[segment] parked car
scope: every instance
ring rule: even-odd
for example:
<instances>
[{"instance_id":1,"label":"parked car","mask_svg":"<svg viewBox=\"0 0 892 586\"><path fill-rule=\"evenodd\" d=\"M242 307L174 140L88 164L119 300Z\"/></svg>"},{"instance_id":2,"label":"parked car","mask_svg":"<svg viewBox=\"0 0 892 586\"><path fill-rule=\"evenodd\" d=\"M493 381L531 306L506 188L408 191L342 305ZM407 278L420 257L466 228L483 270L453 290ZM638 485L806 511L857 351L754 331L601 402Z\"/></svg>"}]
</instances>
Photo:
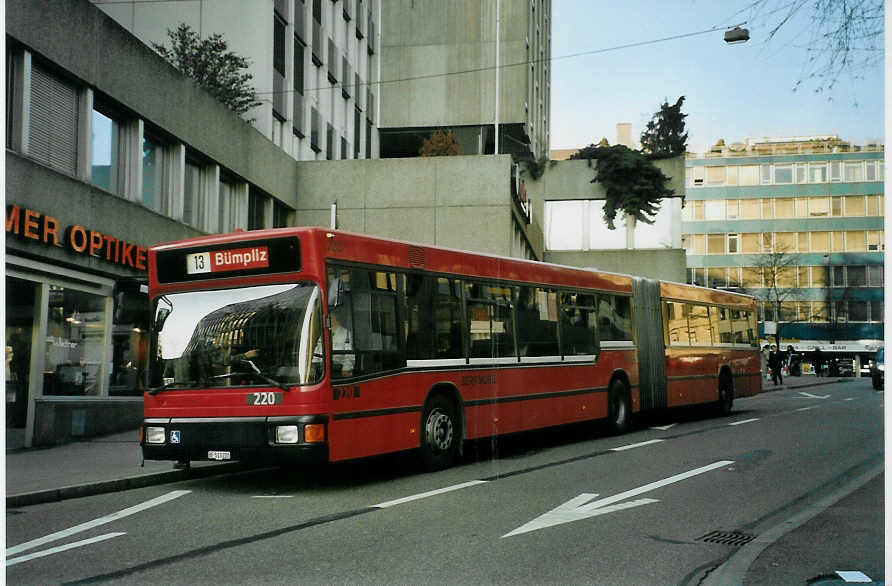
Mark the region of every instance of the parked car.
<instances>
[{"instance_id":1,"label":"parked car","mask_svg":"<svg viewBox=\"0 0 892 586\"><path fill-rule=\"evenodd\" d=\"M870 368L873 390L884 389L884 349L880 348L871 362Z\"/></svg>"}]
</instances>

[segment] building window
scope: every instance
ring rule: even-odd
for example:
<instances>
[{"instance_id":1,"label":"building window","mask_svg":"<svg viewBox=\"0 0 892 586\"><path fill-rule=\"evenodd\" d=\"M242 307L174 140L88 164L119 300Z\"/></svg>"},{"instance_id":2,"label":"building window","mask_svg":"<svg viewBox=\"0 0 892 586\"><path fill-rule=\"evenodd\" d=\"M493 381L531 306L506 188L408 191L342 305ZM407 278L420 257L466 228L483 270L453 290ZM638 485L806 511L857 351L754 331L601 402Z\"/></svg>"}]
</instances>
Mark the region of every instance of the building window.
<instances>
[{"instance_id":1,"label":"building window","mask_svg":"<svg viewBox=\"0 0 892 586\"><path fill-rule=\"evenodd\" d=\"M742 186L758 185L760 183L759 178L759 165L747 165L739 167L739 184Z\"/></svg>"},{"instance_id":2,"label":"building window","mask_svg":"<svg viewBox=\"0 0 892 586\"><path fill-rule=\"evenodd\" d=\"M739 166L728 166L727 169L726 181L727 185L732 186L738 185L739 179Z\"/></svg>"},{"instance_id":3,"label":"building window","mask_svg":"<svg viewBox=\"0 0 892 586\"><path fill-rule=\"evenodd\" d=\"M265 228L265 210L267 198L252 188L249 190L248 203L248 230L259 230Z\"/></svg>"},{"instance_id":4,"label":"building window","mask_svg":"<svg viewBox=\"0 0 892 586\"><path fill-rule=\"evenodd\" d=\"M826 252L830 250L830 232L824 231L818 232L810 232L810 246L811 252Z\"/></svg>"},{"instance_id":5,"label":"building window","mask_svg":"<svg viewBox=\"0 0 892 586\"><path fill-rule=\"evenodd\" d=\"M795 198L794 204L795 210L795 217L800 218L806 218L809 216L808 211L808 198Z\"/></svg>"},{"instance_id":6,"label":"building window","mask_svg":"<svg viewBox=\"0 0 892 586\"><path fill-rule=\"evenodd\" d=\"M870 182L877 181L877 174L876 170L877 166L877 161L866 161L866 169L865 180Z\"/></svg>"},{"instance_id":7,"label":"building window","mask_svg":"<svg viewBox=\"0 0 892 586\"><path fill-rule=\"evenodd\" d=\"M293 86L294 91L293 102L293 133L302 138L305 136L306 132L304 121L304 54L305 48L303 44L299 42L297 37L294 38L294 63ZM295 8L303 9L302 4L298 3Z\"/></svg>"},{"instance_id":8,"label":"building window","mask_svg":"<svg viewBox=\"0 0 892 586\"><path fill-rule=\"evenodd\" d=\"M883 216L883 196L879 195L867 195L867 203L866 216Z\"/></svg>"},{"instance_id":9,"label":"building window","mask_svg":"<svg viewBox=\"0 0 892 586\"><path fill-rule=\"evenodd\" d=\"M728 248L728 253L730 254L739 253L739 241L740 235L735 233L727 234Z\"/></svg>"},{"instance_id":10,"label":"building window","mask_svg":"<svg viewBox=\"0 0 892 586\"><path fill-rule=\"evenodd\" d=\"M771 164L761 164L760 167L761 171L760 172L761 181L760 179L761 184L770 184L772 179L771 174Z\"/></svg>"},{"instance_id":11,"label":"building window","mask_svg":"<svg viewBox=\"0 0 892 586\"><path fill-rule=\"evenodd\" d=\"M693 186L701 186L704 184L705 176L705 167L701 166L696 166L692 168Z\"/></svg>"},{"instance_id":12,"label":"building window","mask_svg":"<svg viewBox=\"0 0 892 586\"><path fill-rule=\"evenodd\" d=\"M848 301L848 321L853 322L868 322L868 306L867 302L861 301Z\"/></svg>"},{"instance_id":13,"label":"building window","mask_svg":"<svg viewBox=\"0 0 892 586\"><path fill-rule=\"evenodd\" d=\"M884 322L884 302L880 300L872 300L869 302L870 308L870 321L877 322Z\"/></svg>"},{"instance_id":14,"label":"building window","mask_svg":"<svg viewBox=\"0 0 892 586\"><path fill-rule=\"evenodd\" d=\"M739 200L725 200L726 208L726 215L727 219L737 219L739 216Z\"/></svg>"},{"instance_id":15,"label":"building window","mask_svg":"<svg viewBox=\"0 0 892 586\"><path fill-rule=\"evenodd\" d=\"M756 198L757 199L748 199L740 200L740 219L760 219L760 207L761 209L760 199Z\"/></svg>"},{"instance_id":16,"label":"building window","mask_svg":"<svg viewBox=\"0 0 892 586\"><path fill-rule=\"evenodd\" d=\"M795 216L794 207L794 202L792 198L777 198L775 201L775 218L782 219L792 218Z\"/></svg>"},{"instance_id":17,"label":"building window","mask_svg":"<svg viewBox=\"0 0 892 586\"><path fill-rule=\"evenodd\" d=\"M808 165L809 179L809 183L823 183L827 182L827 163L811 163Z\"/></svg>"},{"instance_id":18,"label":"building window","mask_svg":"<svg viewBox=\"0 0 892 586\"><path fill-rule=\"evenodd\" d=\"M859 182L864 181L864 172L862 162L849 163L845 163L845 182Z\"/></svg>"},{"instance_id":19,"label":"building window","mask_svg":"<svg viewBox=\"0 0 892 586\"><path fill-rule=\"evenodd\" d=\"M43 163L70 174L75 174L77 167L78 105L77 89L36 65L32 65L29 140L27 154Z\"/></svg>"},{"instance_id":20,"label":"building window","mask_svg":"<svg viewBox=\"0 0 892 586\"><path fill-rule=\"evenodd\" d=\"M867 231L867 251L879 251L884 250L884 231Z\"/></svg>"},{"instance_id":21,"label":"building window","mask_svg":"<svg viewBox=\"0 0 892 586\"><path fill-rule=\"evenodd\" d=\"M725 220L725 200L707 200L704 202L705 218L707 220Z\"/></svg>"},{"instance_id":22,"label":"building window","mask_svg":"<svg viewBox=\"0 0 892 586\"><path fill-rule=\"evenodd\" d=\"M776 184L789 184L793 183L793 165L775 165L774 182Z\"/></svg>"},{"instance_id":23,"label":"building window","mask_svg":"<svg viewBox=\"0 0 892 586\"><path fill-rule=\"evenodd\" d=\"M775 234L775 249L777 252L788 253L794 252L796 247L796 233L792 232L779 232Z\"/></svg>"},{"instance_id":24,"label":"building window","mask_svg":"<svg viewBox=\"0 0 892 586\"><path fill-rule=\"evenodd\" d=\"M164 182L165 146L161 140L148 133L144 133L142 145L142 204L148 208L160 212L162 208L162 203L165 193L163 188Z\"/></svg>"},{"instance_id":25,"label":"building window","mask_svg":"<svg viewBox=\"0 0 892 586\"><path fill-rule=\"evenodd\" d=\"M842 164L838 161L832 161L830 164L830 178L832 182L837 182L841 181L841 170Z\"/></svg>"},{"instance_id":26,"label":"building window","mask_svg":"<svg viewBox=\"0 0 892 586\"><path fill-rule=\"evenodd\" d=\"M797 250L800 252L809 252L809 233L805 232L799 232L797 235Z\"/></svg>"},{"instance_id":27,"label":"building window","mask_svg":"<svg viewBox=\"0 0 892 586\"><path fill-rule=\"evenodd\" d=\"M745 233L741 235L741 252L751 254L760 254L760 233Z\"/></svg>"},{"instance_id":28,"label":"building window","mask_svg":"<svg viewBox=\"0 0 892 586\"><path fill-rule=\"evenodd\" d=\"M92 113L91 124L91 180L93 184L113 193L119 193L118 185L120 142L120 125L116 120L95 108Z\"/></svg>"},{"instance_id":29,"label":"building window","mask_svg":"<svg viewBox=\"0 0 892 586\"><path fill-rule=\"evenodd\" d=\"M844 208L845 216L864 216L866 211L865 201L865 197L859 195L857 196L849 196L845 197Z\"/></svg>"},{"instance_id":30,"label":"building window","mask_svg":"<svg viewBox=\"0 0 892 586\"><path fill-rule=\"evenodd\" d=\"M725 254L725 234L709 234L707 237L707 254Z\"/></svg>"},{"instance_id":31,"label":"building window","mask_svg":"<svg viewBox=\"0 0 892 586\"><path fill-rule=\"evenodd\" d=\"M867 267L863 265L851 266L846 267L847 277L847 285L850 287L862 287L867 286L868 282L867 277Z\"/></svg>"},{"instance_id":32,"label":"building window","mask_svg":"<svg viewBox=\"0 0 892 586\"><path fill-rule=\"evenodd\" d=\"M867 250L866 241L866 232L862 230L860 231L846 231L846 251L851 252L859 252Z\"/></svg>"},{"instance_id":33,"label":"building window","mask_svg":"<svg viewBox=\"0 0 892 586\"><path fill-rule=\"evenodd\" d=\"M290 211L285 205L277 201L273 202L273 228L283 228L288 226L288 222Z\"/></svg>"},{"instance_id":34,"label":"building window","mask_svg":"<svg viewBox=\"0 0 892 586\"><path fill-rule=\"evenodd\" d=\"M807 183L807 164L796 164L795 168L796 170L796 183Z\"/></svg>"},{"instance_id":35,"label":"building window","mask_svg":"<svg viewBox=\"0 0 892 586\"><path fill-rule=\"evenodd\" d=\"M726 178L726 167L722 166L715 167L706 167L706 181L708 185L724 185Z\"/></svg>"},{"instance_id":36,"label":"building window","mask_svg":"<svg viewBox=\"0 0 892 586\"><path fill-rule=\"evenodd\" d=\"M843 214L843 204L842 197L835 196L831 198L831 215L834 217L841 217Z\"/></svg>"},{"instance_id":37,"label":"building window","mask_svg":"<svg viewBox=\"0 0 892 586\"><path fill-rule=\"evenodd\" d=\"M808 200L809 217L830 217L830 198L826 197L810 197Z\"/></svg>"},{"instance_id":38,"label":"building window","mask_svg":"<svg viewBox=\"0 0 892 586\"><path fill-rule=\"evenodd\" d=\"M203 223L201 219L204 212L204 202L202 201L201 178L201 168L198 163L192 160L187 160L185 165L184 180L183 205L183 222L201 229Z\"/></svg>"}]
</instances>

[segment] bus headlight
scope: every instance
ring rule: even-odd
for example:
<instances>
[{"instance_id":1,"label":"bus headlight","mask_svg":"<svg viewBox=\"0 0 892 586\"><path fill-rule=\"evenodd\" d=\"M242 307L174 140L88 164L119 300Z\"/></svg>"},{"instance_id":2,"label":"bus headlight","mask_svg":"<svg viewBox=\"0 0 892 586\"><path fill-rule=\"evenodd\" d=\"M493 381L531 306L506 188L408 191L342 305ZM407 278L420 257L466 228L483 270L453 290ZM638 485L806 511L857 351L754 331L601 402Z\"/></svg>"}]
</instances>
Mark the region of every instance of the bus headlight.
<instances>
[{"instance_id":1,"label":"bus headlight","mask_svg":"<svg viewBox=\"0 0 892 586\"><path fill-rule=\"evenodd\" d=\"M165 444L165 427L158 427L150 426L145 428L145 436L147 444Z\"/></svg>"},{"instance_id":2,"label":"bus headlight","mask_svg":"<svg viewBox=\"0 0 892 586\"><path fill-rule=\"evenodd\" d=\"M298 429L297 425L283 425L279 426L276 426L276 443L285 444L294 444L298 443Z\"/></svg>"}]
</instances>

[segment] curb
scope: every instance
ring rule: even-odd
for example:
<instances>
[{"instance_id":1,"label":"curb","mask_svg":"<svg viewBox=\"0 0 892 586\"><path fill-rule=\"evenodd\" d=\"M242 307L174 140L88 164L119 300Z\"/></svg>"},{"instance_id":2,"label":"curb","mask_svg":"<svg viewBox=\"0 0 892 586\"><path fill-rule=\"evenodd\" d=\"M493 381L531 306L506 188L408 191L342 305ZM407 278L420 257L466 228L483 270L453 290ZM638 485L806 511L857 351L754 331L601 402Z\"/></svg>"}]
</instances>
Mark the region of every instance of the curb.
<instances>
[{"instance_id":1,"label":"curb","mask_svg":"<svg viewBox=\"0 0 892 586\"><path fill-rule=\"evenodd\" d=\"M206 477L234 472L244 469L244 465L239 462L220 464L185 470L174 470L118 479L37 491L7 496L6 501L6 509L46 503L138 488L155 485Z\"/></svg>"}]
</instances>

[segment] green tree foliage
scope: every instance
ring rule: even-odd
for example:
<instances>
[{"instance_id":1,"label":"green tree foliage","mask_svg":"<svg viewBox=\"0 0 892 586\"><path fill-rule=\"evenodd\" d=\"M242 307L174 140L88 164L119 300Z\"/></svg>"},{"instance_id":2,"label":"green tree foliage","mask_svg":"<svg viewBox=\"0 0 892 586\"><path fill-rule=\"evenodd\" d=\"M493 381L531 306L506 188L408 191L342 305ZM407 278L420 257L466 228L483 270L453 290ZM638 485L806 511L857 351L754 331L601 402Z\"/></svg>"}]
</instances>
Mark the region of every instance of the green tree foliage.
<instances>
[{"instance_id":1,"label":"green tree foliage","mask_svg":"<svg viewBox=\"0 0 892 586\"><path fill-rule=\"evenodd\" d=\"M640 136L641 149L652 158L657 159L683 155L686 150L688 134L685 130L685 118L688 116L680 111L685 98L681 95L672 107L665 99L659 111L655 113Z\"/></svg>"},{"instance_id":2,"label":"green tree foliage","mask_svg":"<svg viewBox=\"0 0 892 586\"><path fill-rule=\"evenodd\" d=\"M238 114L243 114L261 103L257 100L255 91L251 83L252 75L246 71L250 64L249 60L228 50L228 44L220 34L214 34L203 40L188 24L180 23L176 29L167 31L170 47L157 43L152 43L152 47L177 69L195 81L230 109Z\"/></svg>"},{"instance_id":3,"label":"green tree foliage","mask_svg":"<svg viewBox=\"0 0 892 586\"><path fill-rule=\"evenodd\" d=\"M424 140L422 146L419 151L419 155L423 157L436 156L455 156L461 154L461 147L451 130L445 131L441 130L437 130Z\"/></svg>"},{"instance_id":4,"label":"green tree foliage","mask_svg":"<svg viewBox=\"0 0 892 586\"><path fill-rule=\"evenodd\" d=\"M597 173L591 183L601 183L606 193L606 198L603 215L605 221L609 229L614 230L617 211L633 216L636 220L651 224L655 221L653 216L658 212L662 199L674 195L673 190L666 185L669 178L640 152L621 145L607 146L598 146L591 144L573 155L570 159L597 159Z\"/></svg>"}]
</instances>

